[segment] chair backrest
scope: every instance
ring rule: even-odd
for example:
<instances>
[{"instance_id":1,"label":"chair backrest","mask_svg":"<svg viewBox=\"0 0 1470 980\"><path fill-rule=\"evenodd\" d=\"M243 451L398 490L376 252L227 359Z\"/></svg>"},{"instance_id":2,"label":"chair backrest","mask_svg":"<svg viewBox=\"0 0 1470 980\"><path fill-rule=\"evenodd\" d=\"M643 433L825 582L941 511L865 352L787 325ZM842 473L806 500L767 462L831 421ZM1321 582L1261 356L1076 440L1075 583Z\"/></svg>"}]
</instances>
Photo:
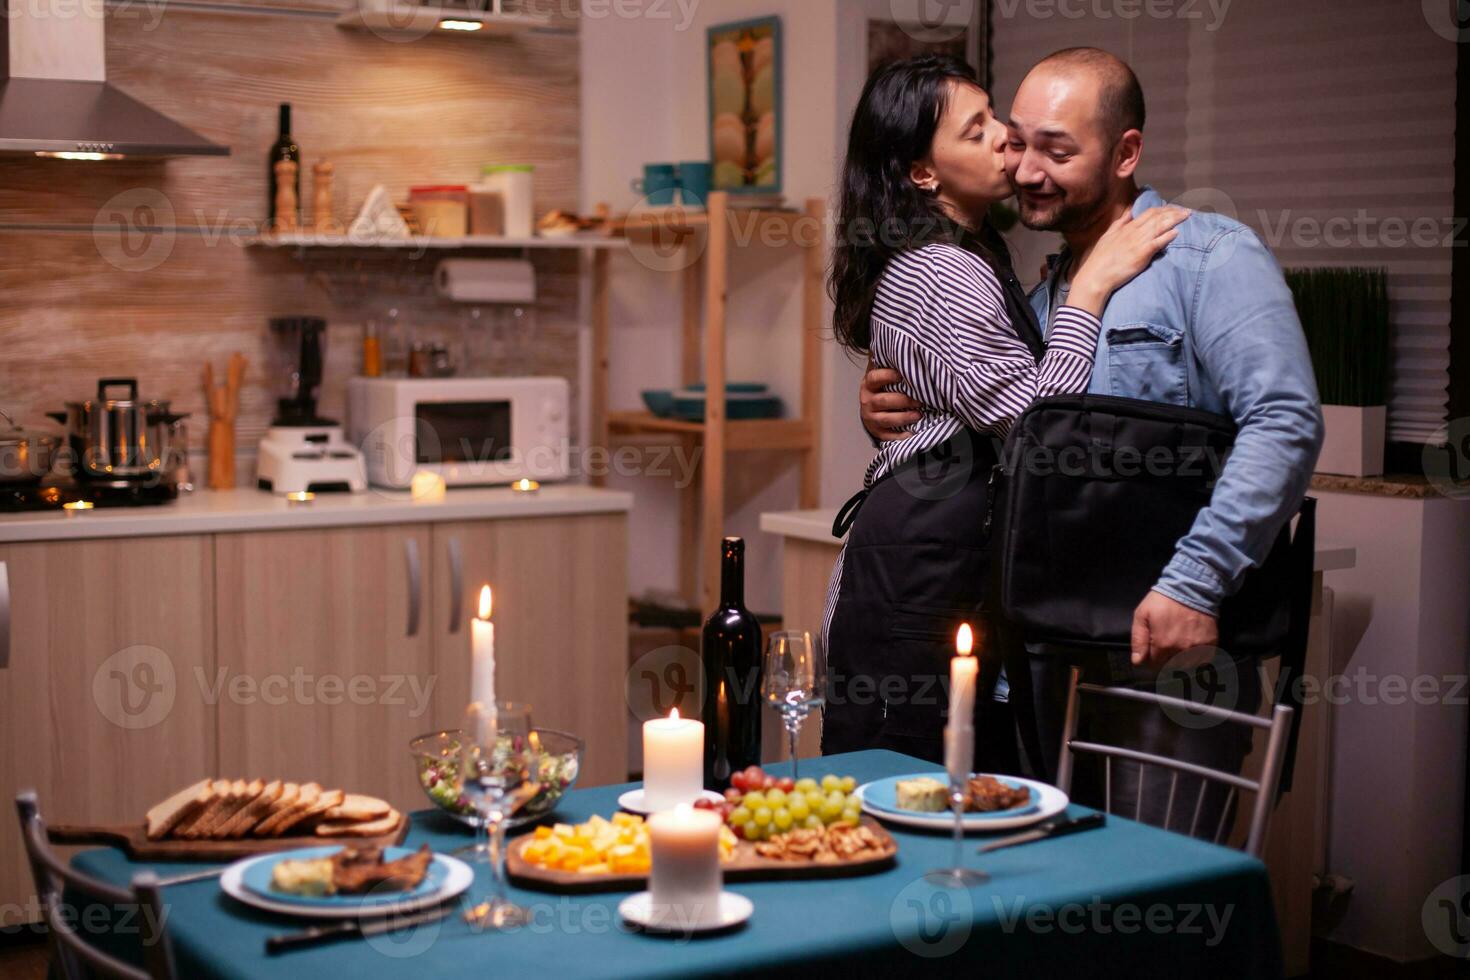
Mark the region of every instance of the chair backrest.
<instances>
[{"instance_id":1,"label":"chair backrest","mask_svg":"<svg viewBox=\"0 0 1470 980\"><path fill-rule=\"evenodd\" d=\"M1180 775L1198 778L1200 787L1195 796L1189 834L1195 836L1204 806L1206 789L1212 784L1226 788L1227 795L1211 839L1222 844L1229 831L1229 818L1239 793L1253 794L1253 808L1244 851L1256 857L1262 856L1277 795L1286 743L1291 724L1292 707L1276 704L1270 719L1132 688L1102 686L1081 682L1081 669L1072 668L1058 771L1058 786L1070 794L1074 762L1077 753L1102 757L1105 775L1104 806L1110 814L1113 808L1112 765L1115 759L1139 765L1134 813L1143 816L1147 768L1153 766L1170 773L1169 792L1161 826L1168 830L1174 814ZM1255 779L1132 748L1076 739L1083 697L1129 701L1182 712L1198 718L1269 731L1267 747L1259 778Z\"/></svg>"},{"instance_id":2,"label":"chair backrest","mask_svg":"<svg viewBox=\"0 0 1470 980\"><path fill-rule=\"evenodd\" d=\"M48 928L56 967L67 980L86 980L88 969L105 977L121 980L174 980L175 974L171 948L163 928L166 914L158 878L151 872L135 875L128 890L76 873L51 847L35 791L20 792L16 800L22 836L33 875L42 916ZM128 910L132 923L130 930L136 933L147 969L141 969L86 942L73 924L81 916L69 915L63 904L63 891L69 887L74 895L107 906L114 915L118 906Z\"/></svg>"}]
</instances>

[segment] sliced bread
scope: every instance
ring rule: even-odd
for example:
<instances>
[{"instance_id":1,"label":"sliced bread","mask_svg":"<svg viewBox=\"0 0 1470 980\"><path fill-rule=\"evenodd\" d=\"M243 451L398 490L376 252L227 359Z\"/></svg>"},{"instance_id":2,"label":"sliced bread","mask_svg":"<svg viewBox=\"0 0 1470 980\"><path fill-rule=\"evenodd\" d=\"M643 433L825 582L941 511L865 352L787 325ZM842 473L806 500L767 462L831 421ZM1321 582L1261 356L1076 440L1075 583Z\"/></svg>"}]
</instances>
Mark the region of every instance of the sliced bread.
<instances>
[{"instance_id":1,"label":"sliced bread","mask_svg":"<svg viewBox=\"0 0 1470 980\"><path fill-rule=\"evenodd\" d=\"M204 779L180 791L148 811L146 815L146 833L149 840L161 840L177 827L195 816L214 799L213 780Z\"/></svg>"},{"instance_id":2,"label":"sliced bread","mask_svg":"<svg viewBox=\"0 0 1470 980\"><path fill-rule=\"evenodd\" d=\"M319 837L374 837L387 834L397 829L403 817L399 812L390 808L388 814L376 820L364 821L325 821L316 825L315 832Z\"/></svg>"},{"instance_id":3,"label":"sliced bread","mask_svg":"<svg viewBox=\"0 0 1470 980\"><path fill-rule=\"evenodd\" d=\"M315 804L321 793L321 785L314 783L300 784L295 801L288 806L279 808L254 828L252 833L257 837L274 836L276 830L283 822Z\"/></svg>"},{"instance_id":4,"label":"sliced bread","mask_svg":"<svg viewBox=\"0 0 1470 980\"><path fill-rule=\"evenodd\" d=\"M373 797L350 793L345 795L343 802L323 815L325 821L364 821L381 819L389 814L392 808L387 802Z\"/></svg>"},{"instance_id":5,"label":"sliced bread","mask_svg":"<svg viewBox=\"0 0 1470 980\"><path fill-rule=\"evenodd\" d=\"M192 818L177 825L174 830L174 836L185 839L197 839L200 835L199 831L214 820L218 813L232 802L235 783L229 780L214 780L212 784L213 799Z\"/></svg>"},{"instance_id":6,"label":"sliced bread","mask_svg":"<svg viewBox=\"0 0 1470 980\"><path fill-rule=\"evenodd\" d=\"M281 837L289 830L296 829L298 833L306 833L329 810L341 804L345 796L341 789L324 790L314 803L281 822L272 832L272 836Z\"/></svg>"},{"instance_id":7,"label":"sliced bread","mask_svg":"<svg viewBox=\"0 0 1470 980\"><path fill-rule=\"evenodd\" d=\"M259 794L242 808L230 821L218 828L215 837L225 839L234 839L242 837L258 823L280 797L282 790L282 784L278 779L265 784Z\"/></svg>"}]
</instances>

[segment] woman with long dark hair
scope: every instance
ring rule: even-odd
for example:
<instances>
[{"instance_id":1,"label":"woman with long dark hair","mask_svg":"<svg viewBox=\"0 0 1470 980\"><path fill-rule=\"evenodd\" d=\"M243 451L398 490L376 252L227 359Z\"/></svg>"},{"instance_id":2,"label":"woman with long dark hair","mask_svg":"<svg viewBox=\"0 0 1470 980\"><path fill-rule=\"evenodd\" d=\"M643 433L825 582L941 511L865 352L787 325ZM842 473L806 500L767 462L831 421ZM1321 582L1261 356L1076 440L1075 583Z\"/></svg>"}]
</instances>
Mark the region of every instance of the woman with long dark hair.
<instances>
[{"instance_id":1,"label":"woman with long dark hair","mask_svg":"<svg viewBox=\"0 0 1470 980\"><path fill-rule=\"evenodd\" d=\"M983 530L989 473L998 456L996 444L1033 400L1047 395L1085 391L1093 368L1100 316L1110 294L1142 270L1171 239L1187 211L1162 207L1112 225L1074 275L1067 305L1059 307L1044 336L1013 272L1005 242L986 220L990 206L1013 195L1003 166L1006 129L969 66L956 59L926 56L883 67L869 79L853 118L842 180L836 245L829 286L835 305L835 337L850 353L901 372L900 390L922 406L910 438L884 444L866 472L863 491L844 508L833 533L848 536L832 575L823 625L832 683L824 713L824 753L883 747L940 762L950 660L959 623L979 620L990 562Z\"/></svg>"}]
</instances>

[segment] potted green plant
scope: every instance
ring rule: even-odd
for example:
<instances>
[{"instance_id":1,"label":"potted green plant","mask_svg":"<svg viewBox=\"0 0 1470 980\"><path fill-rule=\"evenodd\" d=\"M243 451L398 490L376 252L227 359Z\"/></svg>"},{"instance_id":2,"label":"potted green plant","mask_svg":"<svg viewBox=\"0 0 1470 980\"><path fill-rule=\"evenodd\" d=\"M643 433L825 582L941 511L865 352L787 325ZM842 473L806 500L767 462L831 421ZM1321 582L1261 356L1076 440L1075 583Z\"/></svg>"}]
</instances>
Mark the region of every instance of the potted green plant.
<instances>
[{"instance_id":1,"label":"potted green plant","mask_svg":"<svg viewBox=\"0 0 1470 980\"><path fill-rule=\"evenodd\" d=\"M1311 353L1325 417L1325 442L1317 466L1318 472L1358 476L1382 475L1385 449L1390 352L1390 328L1386 270L1379 268L1345 268L1289 269L1286 274Z\"/></svg>"}]
</instances>

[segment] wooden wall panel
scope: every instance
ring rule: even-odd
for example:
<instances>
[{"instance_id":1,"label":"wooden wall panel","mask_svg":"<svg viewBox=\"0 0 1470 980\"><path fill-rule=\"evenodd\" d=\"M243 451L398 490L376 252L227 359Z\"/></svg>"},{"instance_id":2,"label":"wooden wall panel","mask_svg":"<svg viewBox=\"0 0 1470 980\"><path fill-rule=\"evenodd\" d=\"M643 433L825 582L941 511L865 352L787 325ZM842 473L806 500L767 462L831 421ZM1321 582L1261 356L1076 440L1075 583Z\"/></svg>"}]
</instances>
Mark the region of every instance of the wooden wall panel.
<instances>
[{"instance_id":1,"label":"wooden wall panel","mask_svg":"<svg viewBox=\"0 0 1470 980\"><path fill-rule=\"evenodd\" d=\"M361 323L391 306L433 336L455 335L465 311L432 296L428 280L440 255L412 257L370 251L307 255L241 247L266 214L266 149L274 141L277 102L294 104L294 134L305 150L305 169L322 156L337 164L335 216L348 221L373 183L384 183L401 199L412 184L471 181L485 162L530 162L537 166L537 211L576 207L580 126L576 35L534 34L492 40L434 37L398 44L310 17L168 8L112 8L108 26L109 77L124 90L233 150L232 157L83 163L0 156L0 407L34 423L65 400L88 396L100 375L138 375L149 396L173 399L182 411L201 411L200 370L206 356L221 366L230 351L241 350L252 360L239 425L241 448L251 448L269 422L275 390L268 369L267 321L272 315L324 315L332 323L325 408L340 413L346 378L355 371ZM488 345L492 371L576 376L577 262L568 253L535 254L540 289L534 340L527 346ZM192 445L202 444L202 417L190 430ZM303 196L310 202L310 174L303 181Z\"/></svg>"}]
</instances>

